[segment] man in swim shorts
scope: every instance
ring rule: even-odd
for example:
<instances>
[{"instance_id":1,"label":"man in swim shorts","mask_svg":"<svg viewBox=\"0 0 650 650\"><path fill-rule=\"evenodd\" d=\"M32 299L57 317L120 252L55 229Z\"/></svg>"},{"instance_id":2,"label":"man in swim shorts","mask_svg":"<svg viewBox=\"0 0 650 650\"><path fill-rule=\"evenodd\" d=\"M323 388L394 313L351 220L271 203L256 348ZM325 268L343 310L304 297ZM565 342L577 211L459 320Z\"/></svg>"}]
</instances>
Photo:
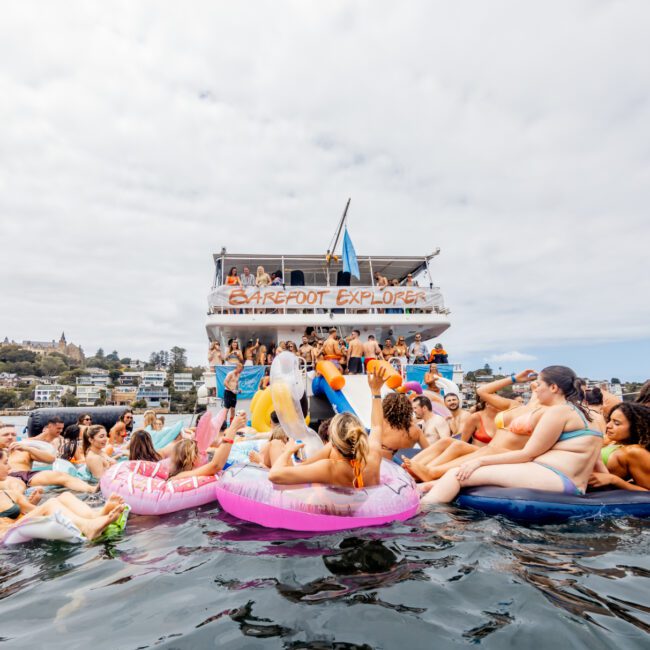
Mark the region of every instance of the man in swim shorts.
<instances>
[{"instance_id":1,"label":"man in swim shorts","mask_svg":"<svg viewBox=\"0 0 650 650\"><path fill-rule=\"evenodd\" d=\"M363 374L363 366L362 359L364 352L364 346L360 339L360 330L353 330L350 339L348 350L348 370L349 374Z\"/></svg>"},{"instance_id":2,"label":"man in swim shorts","mask_svg":"<svg viewBox=\"0 0 650 650\"><path fill-rule=\"evenodd\" d=\"M341 361L343 354L338 341L338 334L336 328L332 327L329 331L329 335L323 346L323 353L324 359L332 361L340 370L341 366Z\"/></svg>"},{"instance_id":3,"label":"man in swim shorts","mask_svg":"<svg viewBox=\"0 0 650 650\"><path fill-rule=\"evenodd\" d=\"M232 371L226 375L224 382L224 392L223 403L225 408L228 409L227 418L231 423L235 415L235 411L237 403L237 396L240 391L239 388L239 380L244 366L239 362Z\"/></svg>"},{"instance_id":4,"label":"man in swim shorts","mask_svg":"<svg viewBox=\"0 0 650 650\"><path fill-rule=\"evenodd\" d=\"M367 342L363 344L363 350L365 367L367 369L369 361L378 359L383 359L383 355L381 349L376 340L374 335L370 334Z\"/></svg>"},{"instance_id":5,"label":"man in swim shorts","mask_svg":"<svg viewBox=\"0 0 650 650\"><path fill-rule=\"evenodd\" d=\"M428 397L419 394L413 401L413 409L416 419L422 423L422 428L428 440L431 444L442 438L447 438L451 436L450 427L445 418L433 412L431 402Z\"/></svg>"},{"instance_id":6,"label":"man in swim shorts","mask_svg":"<svg viewBox=\"0 0 650 650\"><path fill-rule=\"evenodd\" d=\"M303 358L305 362L307 370L312 370L315 365L315 352L314 347L310 343L308 334L302 334L302 342L298 350L299 356Z\"/></svg>"},{"instance_id":7,"label":"man in swim shorts","mask_svg":"<svg viewBox=\"0 0 650 650\"><path fill-rule=\"evenodd\" d=\"M5 425L0 430L0 447L8 449L10 470L9 477L19 480L25 487L21 486L20 491L24 491L26 487L47 486L62 486L75 491L84 492L96 492L98 487L89 484L64 472L49 470L33 471L33 465L34 461L50 464L56 460L56 453L52 447L44 449L29 444L30 441L38 440L42 442L50 442L39 436L34 437L25 441L17 442L15 428L10 425ZM50 435L57 429L50 429Z\"/></svg>"}]
</instances>

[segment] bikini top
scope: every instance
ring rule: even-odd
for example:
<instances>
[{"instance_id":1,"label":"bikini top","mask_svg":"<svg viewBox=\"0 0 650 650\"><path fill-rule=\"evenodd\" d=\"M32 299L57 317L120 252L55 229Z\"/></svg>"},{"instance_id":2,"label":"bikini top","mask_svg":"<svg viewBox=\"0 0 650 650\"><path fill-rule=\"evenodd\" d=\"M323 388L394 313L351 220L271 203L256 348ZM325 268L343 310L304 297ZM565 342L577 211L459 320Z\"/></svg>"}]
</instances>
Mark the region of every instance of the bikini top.
<instances>
[{"instance_id":1,"label":"bikini top","mask_svg":"<svg viewBox=\"0 0 650 650\"><path fill-rule=\"evenodd\" d=\"M532 435L534 428L532 424L532 416L538 409L536 409L526 414L523 414L513 419L508 428L513 434L528 436Z\"/></svg>"},{"instance_id":2,"label":"bikini top","mask_svg":"<svg viewBox=\"0 0 650 650\"><path fill-rule=\"evenodd\" d=\"M20 508L18 505L9 494L6 490L2 490L11 501L12 501L13 505L9 508L5 510L0 512L0 518L5 518L16 519L20 516L21 512Z\"/></svg>"},{"instance_id":3,"label":"bikini top","mask_svg":"<svg viewBox=\"0 0 650 650\"><path fill-rule=\"evenodd\" d=\"M341 459L333 459L337 462L345 462L349 463L353 471L354 476L352 484L353 488L365 488L362 472L362 468L361 461L354 459L345 458L345 457ZM337 451L341 452L337 447Z\"/></svg>"},{"instance_id":4,"label":"bikini top","mask_svg":"<svg viewBox=\"0 0 650 650\"><path fill-rule=\"evenodd\" d=\"M589 428L589 425L587 420L583 413L573 404L569 403L570 406L578 413L586 428L570 431L566 431L561 434L558 439L559 442L585 436L593 436L603 438L603 433Z\"/></svg>"}]
</instances>

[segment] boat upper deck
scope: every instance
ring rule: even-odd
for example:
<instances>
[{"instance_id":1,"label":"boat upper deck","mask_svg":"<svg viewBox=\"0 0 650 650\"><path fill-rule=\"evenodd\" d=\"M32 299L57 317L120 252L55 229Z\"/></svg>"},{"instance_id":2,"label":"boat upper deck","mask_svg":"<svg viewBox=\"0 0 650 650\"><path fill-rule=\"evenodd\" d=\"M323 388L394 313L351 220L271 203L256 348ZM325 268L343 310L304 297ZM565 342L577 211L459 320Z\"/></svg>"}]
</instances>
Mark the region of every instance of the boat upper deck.
<instances>
[{"instance_id":1,"label":"boat upper deck","mask_svg":"<svg viewBox=\"0 0 650 650\"><path fill-rule=\"evenodd\" d=\"M336 313L428 313L447 314L441 291L432 281L430 263L440 250L426 256L358 256L359 278L344 272L341 259L335 256L313 255L280 255L228 254L225 250L214 255L215 271L209 298L209 313L302 313L309 312L320 313L332 311ZM273 283L262 286L255 279L259 267L273 279ZM236 269L238 279L229 279L230 269Z\"/></svg>"}]
</instances>

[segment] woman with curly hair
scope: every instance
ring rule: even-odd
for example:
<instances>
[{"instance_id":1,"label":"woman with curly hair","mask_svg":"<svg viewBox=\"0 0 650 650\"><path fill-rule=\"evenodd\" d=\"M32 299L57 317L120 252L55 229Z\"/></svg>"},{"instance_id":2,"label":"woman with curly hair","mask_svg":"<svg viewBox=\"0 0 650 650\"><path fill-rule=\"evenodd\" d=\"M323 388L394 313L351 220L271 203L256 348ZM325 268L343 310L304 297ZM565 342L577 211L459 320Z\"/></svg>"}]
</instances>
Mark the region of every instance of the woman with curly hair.
<instances>
[{"instance_id":1,"label":"woman with curly hair","mask_svg":"<svg viewBox=\"0 0 650 650\"><path fill-rule=\"evenodd\" d=\"M417 442L422 449L427 448L430 444L425 434L417 425L414 418L413 405L406 394L398 393L389 393L382 401L383 421L382 444L382 455L389 460L401 449L412 448Z\"/></svg>"},{"instance_id":2,"label":"woman with curly hair","mask_svg":"<svg viewBox=\"0 0 650 650\"><path fill-rule=\"evenodd\" d=\"M650 408L639 404L626 402L616 405L609 415L606 431L607 439L612 443L603 447L601 451L602 464L597 464L597 471L592 474L589 481L590 487L612 487L634 491L650 491Z\"/></svg>"}]
</instances>

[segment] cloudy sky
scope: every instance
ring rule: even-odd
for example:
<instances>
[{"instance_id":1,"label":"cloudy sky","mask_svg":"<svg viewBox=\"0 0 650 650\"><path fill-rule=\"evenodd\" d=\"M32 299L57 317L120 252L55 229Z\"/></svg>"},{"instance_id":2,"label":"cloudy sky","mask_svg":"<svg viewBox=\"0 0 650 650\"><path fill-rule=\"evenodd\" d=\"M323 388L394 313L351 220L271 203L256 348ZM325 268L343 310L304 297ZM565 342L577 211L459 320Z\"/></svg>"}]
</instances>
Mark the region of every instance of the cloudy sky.
<instances>
[{"instance_id":1,"label":"cloudy sky","mask_svg":"<svg viewBox=\"0 0 650 650\"><path fill-rule=\"evenodd\" d=\"M204 320L214 251L317 253L325 251L348 195L353 197L348 228L359 254L423 254L442 248L433 268L452 313L452 328L441 339L456 360L471 368L486 362L505 369L560 361L594 377L646 378L650 373L650 313L648 261L650 186L650 48L647 41L650 7L646 1L470 2L306 2L22 2L4 5L0 31L0 231L2 242L0 336L18 340L58 338L61 330L91 353L100 346L127 356L148 357L151 350L180 345L189 349L191 362L203 363L206 342Z\"/></svg>"}]
</instances>

